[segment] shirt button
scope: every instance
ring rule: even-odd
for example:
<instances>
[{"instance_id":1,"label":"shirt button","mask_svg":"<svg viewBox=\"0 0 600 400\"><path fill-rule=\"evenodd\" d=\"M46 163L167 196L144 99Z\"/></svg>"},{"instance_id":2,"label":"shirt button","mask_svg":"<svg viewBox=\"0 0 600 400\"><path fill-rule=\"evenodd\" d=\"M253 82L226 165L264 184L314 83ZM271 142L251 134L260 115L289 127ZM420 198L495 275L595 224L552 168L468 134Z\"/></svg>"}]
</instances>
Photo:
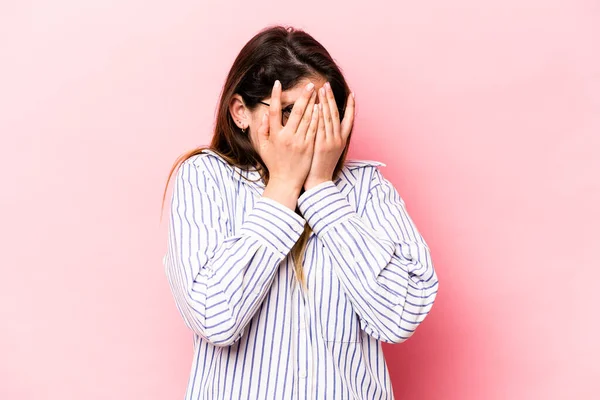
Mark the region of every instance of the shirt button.
<instances>
[{"instance_id":1,"label":"shirt button","mask_svg":"<svg viewBox=\"0 0 600 400\"><path fill-rule=\"evenodd\" d=\"M302 378L306 378L307 374L306 375L306 371L300 371L299 373L299 377Z\"/></svg>"},{"instance_id":2,"label":"shirt button","mask_svg":"<svg viewBox=\"0 0 600 400\"><path fill-rule=\"evenodd\" d=\"M253 290L253 293L258 296L261 293L259 288L257 288Z\"/></svg>"}]
</instances>

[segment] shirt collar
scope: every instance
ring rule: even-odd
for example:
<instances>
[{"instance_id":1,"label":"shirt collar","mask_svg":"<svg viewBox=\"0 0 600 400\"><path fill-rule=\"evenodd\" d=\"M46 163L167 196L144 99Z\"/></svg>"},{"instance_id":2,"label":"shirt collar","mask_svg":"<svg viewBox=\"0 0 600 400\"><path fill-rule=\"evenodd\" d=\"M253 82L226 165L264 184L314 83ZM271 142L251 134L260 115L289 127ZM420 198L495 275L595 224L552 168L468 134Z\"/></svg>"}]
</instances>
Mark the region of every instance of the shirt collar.
<instances>
[{"instance_id":1,"label":"shirt collar","mask_svg":"<svg viewBox=\"0 0 600 400\"><path fill-rule=\"evenodd\" d=\"M247 168L242 168L231 165L217 153L210 149L203 149L202 153L207 153L212 155L233 170L233 179L247 185L260 195L265 188L265 185L261 178L260 172L255 167L251 166ZM342 194L346 196L356 187L356 179L351 170L365 166L387 166L383 162L372 160L347 160L344 165L338 178L334 182Z\"/></svg>"}]
</instances>

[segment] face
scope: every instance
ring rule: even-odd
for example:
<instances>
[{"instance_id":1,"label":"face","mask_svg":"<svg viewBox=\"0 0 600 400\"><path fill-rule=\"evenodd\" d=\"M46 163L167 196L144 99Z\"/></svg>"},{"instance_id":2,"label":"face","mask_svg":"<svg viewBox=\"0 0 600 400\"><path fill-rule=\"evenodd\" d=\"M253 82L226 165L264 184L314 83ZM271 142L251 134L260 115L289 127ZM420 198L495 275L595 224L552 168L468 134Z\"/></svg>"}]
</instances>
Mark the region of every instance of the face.
<instances>
[{"instance_id":1,"label":"face","mask_svg":"<svg viewBox=\"0 0 600 400\"><path fill-rule=\"evenodd\" d=\"M230 105L230 112L236 124L241 128L246 128L247 133L249 128L250 138L255 149L258 148L258 129L261 123L261 118L264 113L269 111L269 106L259 103L255 110L251 111L244 106L241 96L235 93ZM326 80L321 77L317 78L304 78L295 86L281 93L281 111L291 111L294 103L302 94L306 85L311 82L315 85L315 91L319 90L325 84ZM268 98L262 99L265 103L271 104L270 94ZM319 103L318 95L315 100L315 103ZM284 114L289 116L289 113Z\"/></svg>"}]
</instances>

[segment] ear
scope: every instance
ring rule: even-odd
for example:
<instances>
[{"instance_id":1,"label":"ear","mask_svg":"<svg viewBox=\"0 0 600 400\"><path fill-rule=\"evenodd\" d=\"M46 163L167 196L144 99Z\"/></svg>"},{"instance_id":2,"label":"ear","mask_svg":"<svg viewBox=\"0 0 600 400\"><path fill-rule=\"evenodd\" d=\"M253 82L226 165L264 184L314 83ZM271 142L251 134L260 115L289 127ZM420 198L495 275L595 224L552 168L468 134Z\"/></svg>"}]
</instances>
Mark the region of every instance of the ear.
<instances>
[{"instance_id":1,"label":"ear","mask_svg":"<svg viewBox=\"0 0 600 400\"><path fill-rule=\"evenodd\" d=\"M249 122L247 118L247 110L244 102L241 96L237 93L232 96L229 106L229 111L235 124L240 128L243 129L247 128L249 126Z\"/></svg>"}]
</instances>

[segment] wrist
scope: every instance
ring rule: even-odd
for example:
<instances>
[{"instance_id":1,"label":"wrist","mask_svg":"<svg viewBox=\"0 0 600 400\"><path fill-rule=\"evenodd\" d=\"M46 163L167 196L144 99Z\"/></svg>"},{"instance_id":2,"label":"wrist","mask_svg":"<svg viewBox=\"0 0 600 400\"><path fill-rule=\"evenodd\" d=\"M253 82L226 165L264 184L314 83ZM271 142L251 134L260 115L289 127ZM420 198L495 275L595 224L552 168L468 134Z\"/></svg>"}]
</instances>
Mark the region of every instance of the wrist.
<instances>
[{"instance_id":1,"label":"wrist","mask_svg":"<svg viewBox=\"0 0 600 400\"><path fill-rule=\"evenodd\" d=\"M304 186L303 186L305 191L307 191L323 183L328 181L332 181L332 179L321 178L319 179L313 179L305 181Z\"/></svg>"},{"instance_id":2,"label":"wrist","mask_svg":"<svg viewBox=\"0 0 600 400\"><path fill-rule=\"evenodd\" d=\"M294 211L295 211L298 198L300 194L301 188L297 188L297 187L288 183L270 180L263 192L263 197L267 197L271 199L275 200L289 208Z\"/></svg>"}]
</instances>

